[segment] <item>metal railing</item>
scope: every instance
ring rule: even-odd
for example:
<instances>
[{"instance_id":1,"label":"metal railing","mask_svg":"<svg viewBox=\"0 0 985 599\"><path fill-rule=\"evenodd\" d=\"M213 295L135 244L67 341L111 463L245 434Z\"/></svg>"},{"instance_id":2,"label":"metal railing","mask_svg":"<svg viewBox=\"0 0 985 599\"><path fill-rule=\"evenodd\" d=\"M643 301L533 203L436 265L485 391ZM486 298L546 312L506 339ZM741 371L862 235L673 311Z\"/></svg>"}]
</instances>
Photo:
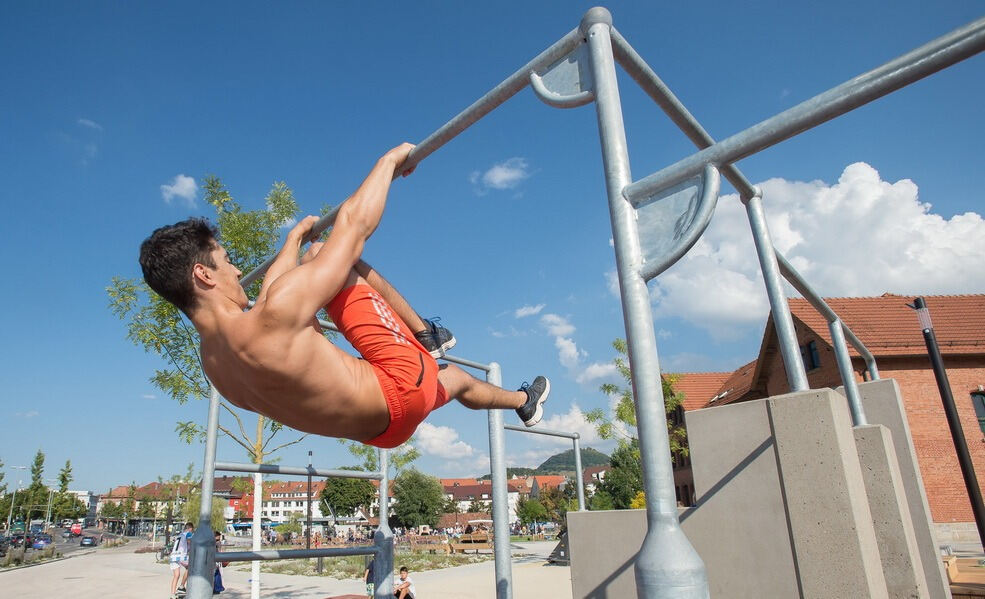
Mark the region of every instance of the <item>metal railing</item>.
<instances>
[{"instance_id":1,"label":"metal railing","mask_svg":"<svg viewBox=\"0 0 985 599\"><path fill-rule=\"evenodd\" d=\"M504 429L517 432L572 439L575 460L576 480L576 488L579 507L579 511L583 511L587 510L585 497L583 475L582 459L579 432L572 433L535 427L530 428L511 425L504 425Z\"/></svg>"}]
</instances>

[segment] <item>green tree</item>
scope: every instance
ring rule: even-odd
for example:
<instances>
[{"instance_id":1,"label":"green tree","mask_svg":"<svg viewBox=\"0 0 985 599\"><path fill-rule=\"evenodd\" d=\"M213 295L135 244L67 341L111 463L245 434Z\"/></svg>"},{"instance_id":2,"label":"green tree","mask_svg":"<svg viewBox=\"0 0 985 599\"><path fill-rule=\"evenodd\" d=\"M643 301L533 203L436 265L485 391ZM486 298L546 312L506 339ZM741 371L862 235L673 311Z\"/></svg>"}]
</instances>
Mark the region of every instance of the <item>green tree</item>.
<instances>
[{"instance_id":1,"label":"green tree","mask_svg":"<svg viewBox=\"0 0 985 599\"><path fill-rule=\"evenodd\" d=\"M209 397L210 387L201 366L198 334L179 310L151 290L142 280L114 277L107 290L111 311L127 324L127 338L136 345L163 358L167 366L156 371L150 380L152 384L180 404ZM216 222L224 246L234 264L244 272L250 272L277 249L283 224L297 216L299 209L292 192L283 182L275 183L265 199L265 209L244 210L232 197L218 177L207 176L203 185L205 199L216 211ZM249 434L240 415L224 399L220 406L235 420L237 432L221 424L218 429L242 447L254 463L261 463L279 449L300 442L305 435L271 448L271 442L284 426L258 414L254 436ZM205 427L196 420L178 422L175 429L181 439L188 443L204 438ZM259 280L247 289L247 293L255 296L260 286ZM199 418L204 420L205 412L201 409Z\"/></svg>"},{"instance_id":2,"label":"green tree","mask_svg":"<svg viewBox=\"0 0 985 599\"><path fill-rule=\"evenodd\" d=\"M99 513L101 517L108 518L120 518L123 516L124 512L122 505L112 502L105 502L101 508Z\"/></svg>"},{"instance_id":3,"label":"green tree","mask_svg":"<svg viewBox=\"0 0 985 599\"><path fill-rule=\"evenodd\" d=\"M410 527L425 525L433 526L437 525L444 497L441 485L437 478L429 476L412 468L402 472L394 479L394 496L395 504L393 508L394 516L400 525Z\"/></svg>"},{"instance_id":4,"label":"green tree","mask_svg":"<svg viewBox=\"0 0 985 599\"><path fill-rule=\"evenodd\" d=\"M602 439L619 439L621 444L636 438L636 415L631 383L631 372L628 362L628 348L624 339L616 339L611 343L618 355L614 358L613 362L620 376L625 382L623 386L612 383L606 383L600 386L600 391L610 399L615 399L611 419L601 407L586 413L586 420L596 425L597 432ZM676 375L661 375L666 414L669 416L682 407L685 398L684 394L676 391L673 386L677 379ZM683 457L688 455L686 440L686 430L682 423L675 424L675 418L668 418L667 423L671 454Z\"/></svg>"},{"instance_id":5,"label":"green tree","mask_svg":"<svg viewBox=\"0 0 985 599\"><path fill-rule=\"evenodd\" d=\"M277 532L282 534L293 533L299 536L303 531L301 523L301 517L299 513L294 512L290 514L288 522L280 524L277 528Z\"/></svg>"},{"instance_id":6,"label":"green tree","mask_svg":"<svg viewBox=\"0 0 985 599\"><path fill-rule=\"evenodd\" d=\"M391 476L393 480L421 455L419 450L414 446L415 438L414 437L397 448L389 450L388 462ZM359 462L356 469L372 472L379 470L378 448L345 439L338 439Z\"/></svg>"},{"instance_id":7,"label":"green tree","mask_svg":"<svg viewBox=\"0 0 985 599\"><path fill-rule=\"evenodd\" d=\"M546 519L555 522L563 522L569 506L569 499L559 487L551 487L540 491L540 495L537 499L544 506L546 513Z\"/></svg>"},{"instance_id":8,"label":"green tree","mask_svg":"<svg viewBox=\"0 0 985 599\"><path fill-rule=\"evenodd\" d=\"M6 483L3 482L5 477L5 472L3 471L4 463L2 459L0 459L0 495L5 495L6 493L7 487Z\"/></svg>"},{"instance_id":9,"label":"green tree","mask_svg":"<svg viewBox=\"0 0 985 599\"><path fill-rule=\"evenodd\" d=\"M600 485L611 499L615 509L630 509L633 498L643 489L642 472L638 442L635 438L629 442L620 444L610 457L612 468L606 474L604 481Z\"/></svg>"},{"instance_id":10,"label":"green tree","mask_svg":"<svg viewBox=\"0 0 985 599\"><path fill-rule=\"evenodd\" d=\"M534 522L544 521L547 516L547 511L541 502L537 499L525 498L521 498L517 503L516 512L519 519L522 523L528 525Z\"/></svg>"},{"instance_id":11,"label":"green tree","mask_svg":"<svg viewBox=\"0 0 985 599\"><path fill-rule=\"evenodd\" d=\"M57 491L62 494L67 493L69 485L73 481L72 469L70 460L67 460L64 467L60 471L58 477L59 486Z\"/></svg>"},{"instance_id":12,"label":"green tree","mask_svg":"<svg viewBox=\"0 0 985 599\"><path fill-rule=\"evenodd\" d=\"M184 504L182 508L182 517L185 522L199 523L199 512L201 504L201 492L193 492ZM226 503L222 498L213 497L210 518L210 525L213 531L221 531L225 530L225 521L224 512Z\"/></svg>"},{"instance_id":13,"label":"green tree","mask_svg":"<svg viewBox=\"0 0 985 599\"><path fill-rule=\"evenodd\" d=\"M444 498L441 510L443 514L457 514L462 512L459 507L459 503L453 496Z\"/></svg>"},{"instance_id":14,"label":"green tree","mask_svg":"<svg viewBox=\"0 0 985 599\"><path fill-rule=\"evenodd\" d=\"M612 498L604 488L597 488L589 501L589 508L594 511L614 510L614 504Z\"/></svg>"},{"instance_id":15,"label":"green tree","mask_svg":"<svg viewBox=\"0 0 985 599\"><path fill-rule=\"evenodd\" d=\"M470 502L468 506L466 511L470 513L485 513L490 510L491 502L487 501L483 501L477 498L473 498Z\"/></svg>"},{"instance_id":16,"label":"green tree","mask_svg":"<svg viewBox=\"0 0 985 599\"><path fill-rule=\"evenodd\" d=\"M323 514L333 513L337 517L353 516L357 508L371 505L375 495L375 488L369 480L349 478L328 478L320 496L320 509ZM347 470L357 470L353 467L341 468Z\"/></svg>"}]
</instances>

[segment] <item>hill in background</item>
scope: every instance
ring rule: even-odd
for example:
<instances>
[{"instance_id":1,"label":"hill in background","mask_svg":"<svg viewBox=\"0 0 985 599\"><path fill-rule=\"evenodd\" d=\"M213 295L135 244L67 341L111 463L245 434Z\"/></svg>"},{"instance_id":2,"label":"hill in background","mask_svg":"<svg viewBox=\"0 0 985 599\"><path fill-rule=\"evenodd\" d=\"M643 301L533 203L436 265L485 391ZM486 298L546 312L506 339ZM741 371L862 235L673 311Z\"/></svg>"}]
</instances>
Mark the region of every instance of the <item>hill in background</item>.
<instances>
[{"instance_id":1,"label":"hill in background","mask_svg":"<svg viewBox=\"0 0 985 599\"><path fill-rule=\"evenodd\" d=\"M554 474L575 471L575 460L574 449L570 449L563 452L553 455L541 464L536 470L536 474ZM590 447L586 447L581 450L582 467L587 468L593 466L609 465L610 461L609 456Z\"/></svg>"}]
</instances>

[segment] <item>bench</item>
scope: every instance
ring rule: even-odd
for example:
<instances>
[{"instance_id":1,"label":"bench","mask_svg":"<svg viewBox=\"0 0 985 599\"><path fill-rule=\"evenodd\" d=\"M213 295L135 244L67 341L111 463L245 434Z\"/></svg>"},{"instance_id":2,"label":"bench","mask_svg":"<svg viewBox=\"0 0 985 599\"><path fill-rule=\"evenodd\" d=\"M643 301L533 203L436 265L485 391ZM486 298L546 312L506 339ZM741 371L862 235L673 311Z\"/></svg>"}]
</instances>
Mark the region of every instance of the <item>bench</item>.
<instances>
[{"instance_id":1,"label":"bench","mask_svg":"<svg viewBox=\"0 0 985 599\"><path fill-rule=\"evenodd\" d=\"M452 553L465 553L473 549L477 552L482 549L493 549L493 541L488 533L470 533L454 540L449 543Z\"/></svg>"},{"instance_id":2,"label":"bench","mask_svg":"<svg viewBox=\"0 0 985 599\"><path fill-rule=\"evenodd\" d=\"M408 535L407 539L410 545L410 550L413 552L421 551L431 553L451 553L452 549L449 545L447 537L443 535L420 536L416 535Z\"/></svg>"}]
</instances>

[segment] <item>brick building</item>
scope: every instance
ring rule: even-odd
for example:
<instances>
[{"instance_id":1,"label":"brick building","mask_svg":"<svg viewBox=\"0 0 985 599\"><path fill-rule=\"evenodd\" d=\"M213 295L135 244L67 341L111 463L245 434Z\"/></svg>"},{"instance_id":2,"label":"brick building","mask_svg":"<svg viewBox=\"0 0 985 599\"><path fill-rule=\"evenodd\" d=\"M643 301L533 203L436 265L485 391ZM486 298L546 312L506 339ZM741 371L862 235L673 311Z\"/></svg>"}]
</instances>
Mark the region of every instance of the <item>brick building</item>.
<instances>
[{"instance_id":1,"label":"brick building","mask_svg":"<svg viewBox=\"0 0 985 599\"><path fill-rule=\"evenodd\" d=\"M914 311L906 306L913 297L885 294L879 297L831 298L825 300L875 356L881 378L894 378L899 385L932 516L939 530L974 530L974 520L921 330ZM985 295L926 296L926 299L963 429L980 484L985 481L985 310ZM772 317L767 323L757 359L731 373L683 374L675 388L687 394L686 410L711 407L789 393ZM803 299L789 299L789 303L810 388L839 387L841 383L826 321ZM689 465L675 464L675 479L680 491L687 486L693 494ZM856 379L861 381L866 364L851 346L849 350ZM720 378L724 381L711 392L712 382Z\"/></svg>"}]
</instances>

